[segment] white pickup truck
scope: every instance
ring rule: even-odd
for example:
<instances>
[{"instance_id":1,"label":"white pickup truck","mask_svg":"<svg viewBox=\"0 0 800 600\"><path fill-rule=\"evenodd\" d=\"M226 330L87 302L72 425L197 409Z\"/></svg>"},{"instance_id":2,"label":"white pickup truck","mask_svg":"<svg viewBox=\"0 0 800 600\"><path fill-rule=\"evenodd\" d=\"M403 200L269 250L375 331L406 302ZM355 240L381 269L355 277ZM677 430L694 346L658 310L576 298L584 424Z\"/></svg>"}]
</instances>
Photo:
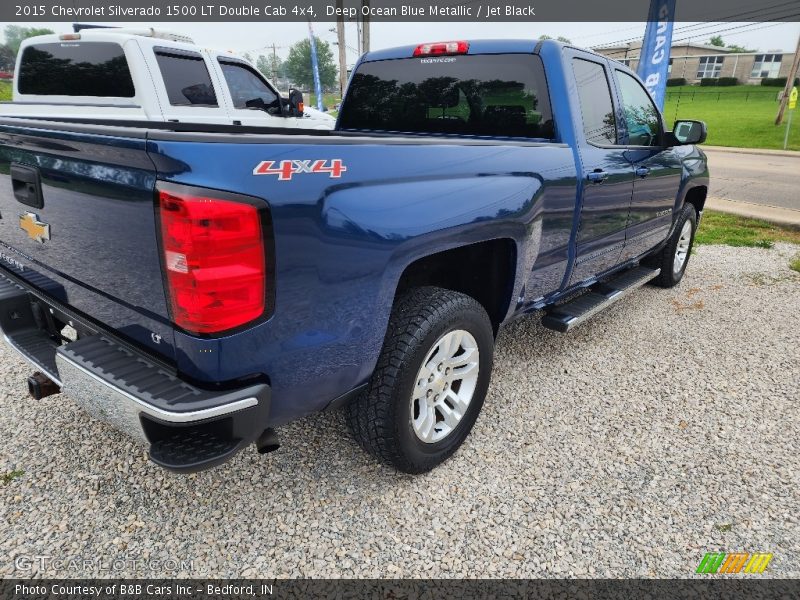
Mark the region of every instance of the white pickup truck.
<instances>
[{"instance_id":1,"label":"white pickup truck","mask_svg":"<svg viewBox=\"0 0 800 600\"><path fill-rule=\"evenodd\" d=\"M201 48L186 36L152 29L96 28L73 33L38 36L23 41L18 55L13 86L13 101L0 104L0 116L86 118L118 120L142 120L307 129L333 129L336 119L320 111L304 107L300 93L290 93L291 100L282 97L273 85L246 60L229 52Z\"/></svg>"}]
</instances>

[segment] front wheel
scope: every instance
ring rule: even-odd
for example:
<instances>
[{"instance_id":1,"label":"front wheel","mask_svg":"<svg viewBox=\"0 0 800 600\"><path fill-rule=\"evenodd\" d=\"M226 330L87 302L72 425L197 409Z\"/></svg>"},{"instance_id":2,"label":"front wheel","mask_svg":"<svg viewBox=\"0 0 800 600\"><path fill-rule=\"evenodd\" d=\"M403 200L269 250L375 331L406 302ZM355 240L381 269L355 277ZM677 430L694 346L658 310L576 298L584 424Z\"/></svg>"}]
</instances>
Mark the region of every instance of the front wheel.
<instances>
[{"instance_id":1,"label":"front wheel","mask_svg":"<svg viewBox=\"0 0 800 600\"><path fill-rule=\"evenodd\" d=\"M426 472L442 463L456 451L470 431L482 407L488 388L492 366L494 339L491 322L483 307L472 298L461 293L434 287L424 287L410 291L399 298L393 309L382 351L367 391L348 405L347 418L355 438L364 449L399 470L410 473Z\"/></svg>"},{"instance_id":2,"label":"front wheel","mask_svg":"<svg viewBox=\"0 0 800 600\"><path fill-rule=\"evenodd\" d=\"M685 205L680 214L674 230L663 249L645 262L649 265L661 269L660 275L653 280L654 284L664 288L672 288L680 282L686 270L694 240L697 223L697 213L692 205Z\"/></svg>"}]
</instances>

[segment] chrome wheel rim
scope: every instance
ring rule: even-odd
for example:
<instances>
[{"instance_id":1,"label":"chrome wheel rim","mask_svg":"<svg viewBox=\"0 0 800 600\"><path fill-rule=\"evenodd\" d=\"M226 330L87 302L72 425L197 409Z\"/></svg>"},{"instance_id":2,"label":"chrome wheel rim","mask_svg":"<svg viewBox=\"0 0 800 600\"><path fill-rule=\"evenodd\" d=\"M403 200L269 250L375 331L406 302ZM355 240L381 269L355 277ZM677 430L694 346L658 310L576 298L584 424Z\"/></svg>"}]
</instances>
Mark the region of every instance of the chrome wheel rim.
<instances>
[{"instance_id":1,"label":"chrome wheel rim","mask_svg":"<svg viewBox=\"0 0 800 600\"><path fill-rule=\"evenodd\" d=\"M691 243L692 229L692 225L691 221L687 220L682 227L675 254L673 268L674 274L680 273L684 266L687 260Z\"/></svg>"},{"instance_id":2,"label":"chrome wheel rim","mask_svg":"<svg viewBox=\"0 0 800 600\"><path fill-rule=\"evenodd\" d=\"M432 346L416 376L414 391L411 401L411 424L417 438L426 443L436 443L448 437L456 428L465 415L474 395L478 379L479 367L479 350L475 338L466 330L455 330L445 334Z\"/></svg>"}]
</instances>

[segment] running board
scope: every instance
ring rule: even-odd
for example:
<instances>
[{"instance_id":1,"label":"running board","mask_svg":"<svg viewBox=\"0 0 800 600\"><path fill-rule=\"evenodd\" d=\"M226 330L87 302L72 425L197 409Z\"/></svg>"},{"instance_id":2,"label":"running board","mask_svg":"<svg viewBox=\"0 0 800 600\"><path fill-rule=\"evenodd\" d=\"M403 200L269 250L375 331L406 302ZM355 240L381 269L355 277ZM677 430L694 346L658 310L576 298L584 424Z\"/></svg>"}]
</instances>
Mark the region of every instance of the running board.
<instances>
[{"instance_id":1,"label":"running board","mask_svg":"<svg viewBox=\"0 0 800 600\"><path fill-rule=\"evenodd\" d=\"M559 332L565 333L623 297L628 293L640 287L656 277L660 274L660 269L651 269L639 266L624 272L613 279L596 285L588 292L564 304L551 307L542 319L542 326Z\"/></svg>"}]
</instances>

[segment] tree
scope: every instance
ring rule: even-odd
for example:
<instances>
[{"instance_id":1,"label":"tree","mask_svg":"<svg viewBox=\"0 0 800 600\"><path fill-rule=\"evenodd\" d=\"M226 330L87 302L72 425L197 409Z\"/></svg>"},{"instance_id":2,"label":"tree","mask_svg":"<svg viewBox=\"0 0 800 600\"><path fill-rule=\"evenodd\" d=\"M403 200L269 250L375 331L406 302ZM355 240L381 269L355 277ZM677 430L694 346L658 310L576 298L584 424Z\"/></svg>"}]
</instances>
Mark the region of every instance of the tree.
<instances>
[{"instance_id":1,"label":"tree","mask_svg":"<svg viewBox=\"0 0 800 600\"><path fill-rule=\"evenodd\" d=\"M725 47L735 53L741 53L756 52L756 49L749 49L745 47L735 44L729 44Z\"/></svg>"},{"instance_id":2,"label":"tree","mask_svg":"<svg viewBox=\"0 0 800 600\"><path fill-rule=\"evenodd\" d=\"M7 25L4 30L4 35L6 40L6 44L16 56L22 41L30 37L55 33L51 30L46 28L23 27L16 25Z\"/></svg>"},{"instance_id":3,"label":"tree","mask_svg":"<svg viewBox=\"0 0 800 600\"><path fill-rule=\"evenodd\" d=\"M283 62L279 56L271 54L269 55L259 55L256 61L256 66L258 70L274 83L277 83L277 80L285 75L284 73L285 67Z\"/></svg>"},{"instance_id":4,"label":"tree","mask_svg":"<svg viewBox=\"0 0 800 600\"><path fill-rule=\"evenodd\" d=\"M308 85L313 91L314 85L311 56L311 47L309 39L304 39L291 46L288 57L285 63L286 73L291 80L298 84ZM324 89L331 89L337 84L337 70L329 43L315 37L319 69L320 82Z\"/></svg>"},{"instance_id":5,"label":"tree","mask_svg":"<svg viewBox=\"0 0 800 600\"><path fill-rule=\"evenodd\" d=\"M710 43L711 45L724 48L733 52L739 53L756 52L756 49L748 49L740 45L734 44L725 44L721 35L711 36Z\"/></svg>"},{"instance_id":6,"label":"tree","mask_svg":"<svg viewBox=\"0 0 800 600\"><path fill-rule=\"evenodd\" d=\"M570 44L572 43L570 39L565 37L566 36L559 36L555 39L563 43ZM545 34L539 36L538 40L549 40L554 39L550 36Z\"/></svg>"},{"instance_id":7,"label":"tree","mask_svg":"<svg viewBox=\"0 0 800 600\"><path fill-rule=\"evenodd\" d=\"M0 45L0 71L13 71L15 67L15 54L8 45Z\"/></svg>"}]
</instances>

